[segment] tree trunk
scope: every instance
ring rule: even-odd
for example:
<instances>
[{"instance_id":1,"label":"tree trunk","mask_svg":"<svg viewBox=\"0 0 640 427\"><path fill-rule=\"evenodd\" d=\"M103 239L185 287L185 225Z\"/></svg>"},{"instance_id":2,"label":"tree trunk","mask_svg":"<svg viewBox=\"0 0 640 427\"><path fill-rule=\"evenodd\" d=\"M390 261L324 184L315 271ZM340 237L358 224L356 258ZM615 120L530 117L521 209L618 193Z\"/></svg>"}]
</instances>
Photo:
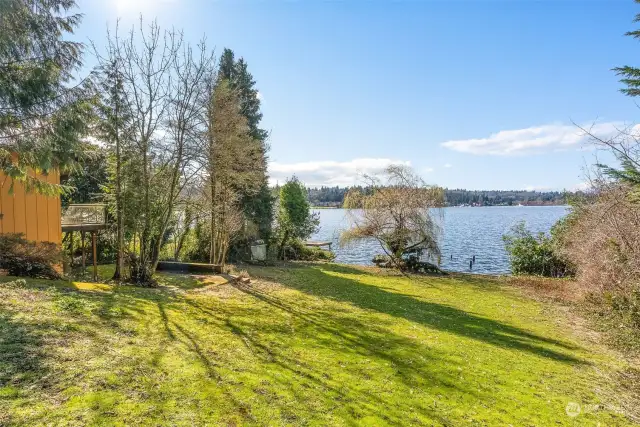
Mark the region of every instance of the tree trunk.
<instances>
[{"instance_id":1,"label":"tree trunk","mask_svg":"<svg viewBox=\"0 0 640 427\"><path fill-rule=\"evenodd\" d=\"M211 241L210 246L209 263L212 264L214 263L215 243L215 182L212 175L210 180L211 194L211 200L210 207L211 211L210 222L210 237Z\"/></svg>"},{"instance_id":2,"label":"tree trunk","mask_svg":"<svg viewBox=\"0 0 640 427\"><path fill-rule=\"evenodd\" d=\"M112 279L117 281L122 280L124 255L124 241L123 218L122 193L121 180L121 163L120 140L118 131L116 129L116 205L117 225L117 250L115 271ZM116 114L116 124L118 120L118 105L116 102L115 116Z\"/></svg>"},{"instance_id":3,"label":"tree trunk","mask_svg":"<svg viewBox=\"0 0 640 427\"><path fill-rule=\"evenodd\" d=\"M140 260L142 264L147 264L147 247L149 239L150 217L149 181L148 176L148 167L147 163L148 159L147 146L145 141L145 147L143 153L143 174L144 196L144 207L143 211L144 217L144 222L140 240Z\"/></svg>"},{"instance_id":4,"label":"tree trunk","mask_svg":"<svg viewBox=\"0 0 640 427\"><path fill-rule=\"evenodd\" d=\"M284 251L285 245L289 237L289 230L285 231L283 238L280 245L280 258L283 259L284 259Z\"/></svg>"}]
</instances>

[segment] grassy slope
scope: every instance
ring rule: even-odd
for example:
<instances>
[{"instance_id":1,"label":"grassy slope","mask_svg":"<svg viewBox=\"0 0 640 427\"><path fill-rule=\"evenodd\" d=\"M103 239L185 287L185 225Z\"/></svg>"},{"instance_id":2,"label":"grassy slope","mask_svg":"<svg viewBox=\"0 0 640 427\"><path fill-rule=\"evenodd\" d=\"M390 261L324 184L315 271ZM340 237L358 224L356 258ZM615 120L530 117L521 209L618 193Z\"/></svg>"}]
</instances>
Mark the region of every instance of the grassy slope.
<instances>
[{"instance_id":1,"label":"grassy slope","mask_svg":"<svg viewBox=\"0 0 640 427\"><path fill-rule=\"evenodd\" d=\"M622 367L609 356L595 351L559 326L556 312L485 279L471 277L406 279L335 265L322 265L284 269L266 268L249 271L264 279L250 285L210 285L182 276L162 276L167 288L147 289L29 281L28 286L0 286L0 424L166 424L353 425L416 424L437 425L596 425L624 425L624 418L603 409L571 418L564 413L567 403L616 404L602 399L606 383L603 374Z\"/></svg>"}]
</instances>

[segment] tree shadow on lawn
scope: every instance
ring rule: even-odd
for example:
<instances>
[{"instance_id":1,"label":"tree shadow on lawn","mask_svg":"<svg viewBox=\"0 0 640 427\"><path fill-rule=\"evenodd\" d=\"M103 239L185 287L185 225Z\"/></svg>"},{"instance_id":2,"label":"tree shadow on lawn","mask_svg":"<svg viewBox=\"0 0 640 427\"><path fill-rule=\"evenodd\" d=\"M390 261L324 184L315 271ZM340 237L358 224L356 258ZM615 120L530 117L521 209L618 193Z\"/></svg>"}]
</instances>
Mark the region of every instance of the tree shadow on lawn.
<instances>
[{"instance_id":1,"label":"tree shadow on lawn","mask_svg":"<svg viewBox=\"0 0 640 427\"><path fill-rule=\"evenodd\" d=\"M485 291L501 291L503 284L500 280L499 276L468 273L448 272L444 274L429 273L425 274L405 274L392 269L386 269L374 267L348 266L350 265L327 263L322 264L316 263L300 263L295 267L304 268L321 268L336 273L354 275L363 275L394 278L411 280L412 283L438 289L442 289L436 284L439 282L449 284L453 282L458 282L478 290ZM378 287L393 290L393 288L388 288L377 285Z\"/></svg>"},{"instance_id":2,"label":"tree shadow on lawn","mask_svg":"<svg viewBox=\"0 0 640 427\"><path fill-rule=\"evenodd\" d=\"M41 390L47 386L46 381L49 371L44 362L46 354L43 348L43 337L55 327L49 323L28 323L17 319L16 314L0 306L0 408L4 407L3 401L21 398L26 389ZM11 412L0 409L0 426L11 424Z\"/></svg>"},{"instance_id":3,"label":"tree shadow on lawn","mask_svg":"<svg viewBox=\"0 0 640 427\"><path fill-rule=\"evenodd\" d=\"M51 283L36 281L15 287L17 301L39 313L32 319L27 312L23 321L20 317L18 309L10 303L4 305L0 300L0 426L17 421L16 404L23 405L20 401L45 401L57 396L61 391L80 383L84 389L75 396L84 398L92 393L104 392L104 372L95 370L84 362L92 362L100 350L108 353L116 336L144 337L162 331L162 325L168 339L159 343L165 347L158 348L158 354L141 352L140 362L155 368L153 358L160 359L170 348L163 344L187 338L186 344L194 349L202 361L206 358L188 330L182 329L172 322L170 309L180 309L183 294L170 287L142 288L126 285L112 285L108 291L100 291L76 289L71 283ZM89 422L110 407L97 405L85 408L83 415L78 415L78 423ZM62 347L77 345L84 340L90 340L89 345L77 347L79 352L60 358ZM44 424L49 411L23 415L31 422ZM155 412L165 412L163 405L159 405ZM52 375L49 367L55 367L56 375ZM72 384L68 379L69 374L75 376ZM114 357L119 357L119 350L115 348ZM114 374L118 368L115 364L111 367ZM132 364L130 358L124 364ZM210 364L207 372L213 372ZM52 408L59 404L51 402ZM135 345L130 342L122 345Z\"/></svg>"},{"instance_id":4,"label":"tree shadow on lawn","mask_svg":"<svg viewBox=\"0 0 640 427\"><path fill-rule=\"evenodd\" d=\"M517 350L565 363L582 364L587 362L568 354L563 350L577 350L576 346L553 339L540 336L517 327L487 318L475 315L451 306L417 299L400 293L386 291L377 286L329 274L328 272L344 273L349 271L353 274L365 275L370 274L363 270L329 264L305 266L303 273L296 269L290 272L284 270L275 279L283 285L312 295L346 302L363 309L375 311L424 325L431 328L504 348ZM267 276L270 281L275 278ZM258 278L261 272L257 270Z\"/></svg>"},{"instance_id":5,"label":"tree shadow on lawn","mask_svg":"<svg viewBox=\"0 0 640 427\"><path fill-rule=\"evenodd\" d=\"M235 288L267 305L289 314L302 321L294 331L263 322L246 321L260 314L266 315L264 307L261 314L256 307L212 309L203 304L200 298L184 300L193 308L209 318L215 318L223 328L234 334L261 364L244 369L257 369L261 377L291 391L296 396L300 388L318 390L313 394L336 409L348 405L353 416L357 417L375 414L394 424L406 423L411 418L408 414L417 409L421 414L446 425L451 423L425 401L412 405L405 401L390 402L384 395L384 389L362 387L362 382L380 376L372 381L387 383L386 375L376 371L368 371L369 363L362 365L357 364L374 359L387 365L406 387L413 389L438 389L440 393L467 394L477 399L483 398L479 390L464 387L457 377L456 362L430 348L420 345L415 341L392 333L387 329L364 323L336 312L314 310L256 289L250 285L234 284ZM192 347L208 371L212 366L193 335L188 337ZM321 350L323 355L331 358L330 364L313 363ZM304 340L304 345L297 341L295 349L290 347L287 340L295 337ZM309 360L298 355L301 348L315 355ZM356 362L349 367L339 366L353 360L354 355ZM173 323L186 337L187 330ZM298 405L308 405L304 398L298 400ZM423 360L422 364L412 360L418 355ZM280 374L283 370L289 372L293 377ZM267 394L265 390L253 390L261 394ZM276 364L277 369L268 368Z\"/></svg>"},{"instance_id":6,"label":"tree shadow on lawn","mask_svg":"<svg viewBox=\"0 0 640 427\"><path fill-rule=\"evenodd\" d=\"M100 305L96 313L99 317L92 327L118 326L119 319L130 316L151 318L155 315L170 341L180 340L197 355L211 378L225 388L230 399L236 394L225 378L221 379L217 362L211 359L211 350L216 348L215 340L201 341L196 332L204 327L201 323L190 327L185 323L178 325L167 308L183 310L174 304L187 304L216 322L209 327L230 331L264 364L274 363L298 377L298 386L313 383L336 399L336 406L347 403L356 411L360 404L369 413L379 412L386 404L384 395L360 389L357 384L326 376L320 367L298 359L290 349L273 344L273 339L286 341L288 337L268 323L242 321L255 315L255 306L217 304L215 309L200 303L202 296L193 298L168 288L149 289L121 286L108 293L65 290L65 294L79 295ZM423 388L425 377L435 387L441 387L455 393L465 393L481 398L479 391L466 389L449 368L458 364L444 354L408 338L392 333L386 328L361 322L348 313L335 309L320 310L304 306L304 301L297 304L274 293L263 292L255 286L237 284L236 289L302 320L312 328L302 335L307 342L336 353L336 363L343 357L356 354L362 359L373 357L388 362L408 387ZM514 348L565 362L578 363L578 359L544 348L540 344L564 345L498 322L475 316L449 306L421 301L405 295L387 292L375 286L331 275L326 272L345 272L330 265L304 267L299 277L284 269L276 280L283 285L313 295L347 302L361 308L388 314L438 329L503 347ZM42 363L45 356L40 339L54 326L45 324L34 325L16 321L11 313L0 312L0 346L10 342L13 347L0 347L0 387L15 382L18 391L24 390L29 381L20 376L22 371L33 374L35 380L42 381L46 373ZM395 410L385 414L394 422L407 422L399 408L409 410L407 402L397 401ZM269 373L268 369L262 375L295 392L289 378ZM420 412L445 424L449 423L424 402ZM410 354L427 357L427 364L413 364ZM234 398L234 403L244 415L251 409ZM158 324L151 321L146 328L157 328ZM353 269L353 274L367 274L361 270ZM32 365L23 368L23 359ZM350 376L357 382L357 371Z\"/></svg>"},{"instance_id":7,"label":"tree shadow on lawn","mask_svg":"<svg viewBox=\"0 0 640 427\"><path fill-rule=\"evenodd\" d=\"M172 287L184 290L192 290L212 285L217 285L226 283L228 280L224 275L208 274L201 274L166 272L158 272L156 275L157 281L161 284L160 288Z\"/></svg>"}]
</instances>

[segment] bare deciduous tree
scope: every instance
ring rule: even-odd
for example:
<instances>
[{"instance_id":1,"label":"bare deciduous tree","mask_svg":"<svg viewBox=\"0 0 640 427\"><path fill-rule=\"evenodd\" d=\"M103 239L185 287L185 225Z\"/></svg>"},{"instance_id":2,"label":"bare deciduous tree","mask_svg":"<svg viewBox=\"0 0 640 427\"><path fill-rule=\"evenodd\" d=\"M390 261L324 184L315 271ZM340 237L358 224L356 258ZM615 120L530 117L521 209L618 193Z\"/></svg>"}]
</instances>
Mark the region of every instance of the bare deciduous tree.
<instances>
[{"instance_id":1,"label":"bare deciduous tree","mask_svg":"<svg viewBox=\"0 0 640 427\"><path fill-rule=\"evenodd\" d=\"M575 266L578 279L585 291L601 295L606 292L629 300L640 287L640 211L639 206L640 173L640 134L636 126L626 126L619 129L613 134L601 135L589 128L580 128L596 147L604 150L615 157L621 165L613 166L599 163L589 174L590 190L585 198L573 201L573 210L565 222L561 236L561 251Z\"/></svg>"},{"instance_id":2,"label":"bare deciduous tree","mask_svg":"<svg viewBox=\"0 0 640 427\"><path fill-rule=\"evenodd\" d=\"M110 37L107 52L104 56L118 82L113 86L118 93L110 109L110 117L118 117L119 111L126 110L128 115L126 140L122 140L120 130L112 131L116 145L116 165L115 196L118 221L117 228L119 252L124 246L124 228L133 237L134 247L130 257L132 281L143 283L150 282L157 265L161 249L166 240L166 233L184 188L199 172L201 166L196 157L206 128L206 106L202 101L202 94L214 68L214 53L208 51L203 40L195 49L183 42L182 34L174 30L163 32L154 21L145 31L142 20L137 31L132 30L126 38ZM126 151L126 170L122 169L121 147ZM137 239L139 250L135 249Z\"/></svg>"},{"instance_id":3,"label":"bare deciduous tree","mask_svg":"<svg viewBox=\"0 0 640 427\"><path fill-rule=\"evenodd\" d=\"M403 257L409 254L420 252L432 257L437 257L440 253L438 244L439 226L434 217L436 210L444 205L444 192L442 188L428 185L408 167L393 164L385 170L382 176L367 177L371 190L369 195L354 189L345 196L345 208L349 209L351 228L342 234L341 239L344 243L360 239L374 239L378 241L383 250L390 259L394 266L401 268L405 265Z\"/></svg>"}]
</instances>

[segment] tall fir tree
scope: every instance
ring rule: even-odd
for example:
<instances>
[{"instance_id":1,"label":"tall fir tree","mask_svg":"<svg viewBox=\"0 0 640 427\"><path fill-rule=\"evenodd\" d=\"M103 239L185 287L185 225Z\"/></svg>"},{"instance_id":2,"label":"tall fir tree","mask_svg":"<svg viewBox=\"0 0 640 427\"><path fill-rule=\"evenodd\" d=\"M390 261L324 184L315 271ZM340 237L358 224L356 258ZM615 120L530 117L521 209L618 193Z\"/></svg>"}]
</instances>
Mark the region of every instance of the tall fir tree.
<instances>
[{"instance_id":1,"label":"tall fir tree","mask_svg":"<svg viewBox=\"0 0 640 427\"><path fill-rule=\"evenodd\" d=\"M640 68L628 66L627 66L613 68L617 75L622 77L620 81L627 87L621 89L622 92L629 96L640 96ZM636 39L640 39L640 29L626 32L625 35ZM640 14L636 14L634 21L636 23L640 22ZM635 0L636 3L640 4L640 0Z\"/></svg>"},{"instance_id":2,"label":"tall fir tree","mask_svg":"<svg viewBox=\"0 0 640 427\"><path fill-rule=\"evenodd\" d=\"M223 80L227 80L233 88L234 75L235 69L234 65L235 65L234 53L231 49L225 48L219 62L218 79L222 81Z\"/></svg>"},{"instance_id":3,"label":"tall fir tree","mask_svg":"<svg viewBox=\"0 0 640 427\"><path fill-rule=\"evenodd\" d=\"M261 184L262 174L260 170L245 166L254 162L261 143L250 135L246 117L241 112L237 91L231 89L228 80L220 80L216 86L210 102L206 150L208 154L205 164L205 168L208 179L208 198L210 205L210 227L211 241L209 262L220 265L225 263L230 246L243 228L242 194L254 194Z\"/></svg>"},{"instance_id":4,"label":"tall fir tree","mask_svg":"<svg viewBox=\"0 0 640 427\"><path fill-rule=\"evenodd\" d=\"M261 103L259 93L255 86L256 82L248 69L246 61L242 58L235 60L234 52L230 49L225 48L219 62L218 78L228 80L230 86L235 92L240 104L241 112L247 120L247 124L249 128L249 135L259 142L260 148L247 167L257 169L262 175L261 183L257 192L245 193L241 194L241 206L246 217L257 226L260 237L264 239L269 239L271 234L271 227L273 220L273 206L274 200L268 185L267 156L268 147L267 142L268 132L260 127L262 116L260 109Z\"/></svg>"},{"instance_id":5,"label":"tall fir tree","mask_svg":"<svg viewBox=\"0 0 640 427\"><path fill-rule=\"evenodd\" d=\"M634 188L633 195L634 200L640 201L640 147L638 143L638 137L633 131L629 132L625 131L620 133L622 143L616 144L611 141L604 143L613 149L613 153L620 162L621 169L612 168L606 165L598 164L604 173L612 178L628 184ZM640 96L640 68L631 66L615 67L614 70L617 75L622 77L620 81L626 86L620 90L625 94L632 97ZM636 39L640 39L640 29L626 32L625 35ZM640 14L636 14L634 22L640 22ZM635 0L636 3L640 4L640 0Z\"/></svg>"},{"instance_id":6,"label":"tall fir tree","mask_svg":"<svg viewBox=\"0 0 640 427\"><path fill-rule=\"evenodd\" d=\"M47 174L49 170L63 168L73 163L81 149L80 139L88 130L93 110L89 99L92 92L84 81L78 81L75 76L82 64L82 44L63 39L80 23L81 15L70 13L76 7L75 0L1 0L0 5L0 170L15 180L24 182L27 188L49 193L57 192L61 188L36 179L29 175L29 168Z\"/></svg>"},{"instance_id":7,"label":"tall fir tree","mask_svg":"<svg viewBox=\"0 0 640 427\"><path fill-rule=\"evenodd\" d=\"M125 157L126 150L131 141L133 132L133 119L124 85L124 77L122 73L122 60L116 38L115 40L109 39L106 57L99 56L100 64L98 71L100 92L98 131L98 135L109 151L108 161L109 167L109 180L112 185L108 185L109 190L109 201L116 220L116 264L113 277L114 281L123 279L125 248L125 218L123 195L123 171L126 166Z\"/></svg>"}]
</instances>

